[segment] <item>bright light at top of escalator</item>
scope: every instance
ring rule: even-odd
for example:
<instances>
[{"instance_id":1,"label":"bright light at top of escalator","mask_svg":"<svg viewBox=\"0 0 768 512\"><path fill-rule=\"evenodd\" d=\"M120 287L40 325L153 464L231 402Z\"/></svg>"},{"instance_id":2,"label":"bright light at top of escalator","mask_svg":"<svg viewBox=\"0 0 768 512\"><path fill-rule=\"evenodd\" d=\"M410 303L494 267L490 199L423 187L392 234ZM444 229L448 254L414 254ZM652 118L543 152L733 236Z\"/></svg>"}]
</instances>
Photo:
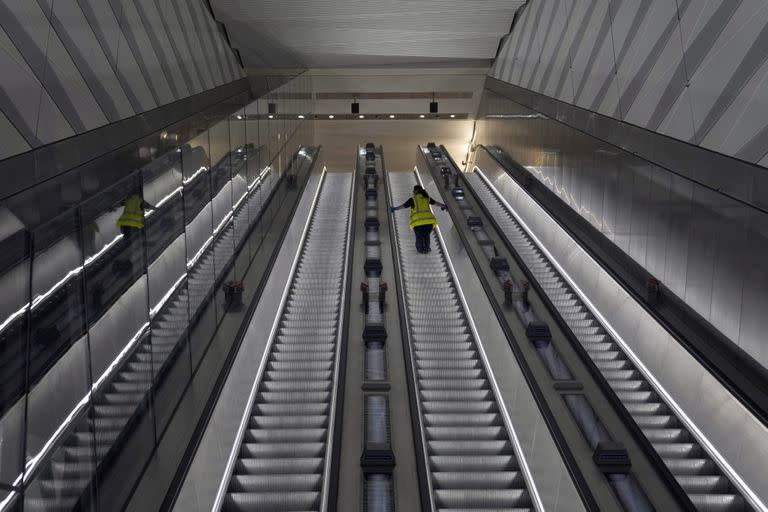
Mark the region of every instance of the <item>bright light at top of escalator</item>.
<instances>
[{"instance_id":1,"label":"bright light at top of escalator","mask_svg":"<svg viewBox=\"0 0 768 512\"><path fill-rule=\"evenodd\" d=\"M270 119L273 119L274 117L274 116L270 114L269 116L268 114L268 118Z\"/></svg>"},{"instance_id":2,"label":"bright light at top of escalator","mask_svg":"<svg viewBox=\"0 0 768 512\"><path fill-rule=\"evenodd\" d=\"M359 115L359 119L364 119L365 116L363 115Z\"/></svg>"},{"instance_id":3,"label":"bright light at top of escalator","mask_svg":"<svg viewBox=\"0 0 768 512\"><path fill-rule=\"evenodd\" d=\"M395 117L395 115L394 114L390 114L389 117L389 118L394 119Z\"/></svg>"},{"instance_id":4,"label":"bright light at top of escalator","mask_svg":"<svg viewBox=\"0 0 768 512\"><path fill-rule=\"evenodd\" d=\"M304 115L300 114L297 117L300 119L304 119L305 117Z\"/></svg>"},{"instance_id":5,"label":"bright light at top of escalator","mask_svg":"<svg viewBox=\"0 0 768 512\"><path fill-rule=\"evenodd\" d=\"M455 114L451 114L450 117L451 118L455 118L456 117Z\"/></svg>"},{"instance_id":6,"label":"bright light at top of escalator","mask_svg":"<svg viewBox=\"0 0 768 512\"><path fill-rule=\"evenodd\" d=\"M334 119L335 116L333 115L329 115L328 118L330 119Z\"/></svg>"},{"instance_id":7,"label":"bright light at top of escalator","mask_svg":"<svg viewBox=\"0 0 768 512\"><path fill-rule=\"evenodd\" d=\"M425 118L425 116L426 115L422 114L418 117L423 118Z\"/></svg>"}]
</instances>

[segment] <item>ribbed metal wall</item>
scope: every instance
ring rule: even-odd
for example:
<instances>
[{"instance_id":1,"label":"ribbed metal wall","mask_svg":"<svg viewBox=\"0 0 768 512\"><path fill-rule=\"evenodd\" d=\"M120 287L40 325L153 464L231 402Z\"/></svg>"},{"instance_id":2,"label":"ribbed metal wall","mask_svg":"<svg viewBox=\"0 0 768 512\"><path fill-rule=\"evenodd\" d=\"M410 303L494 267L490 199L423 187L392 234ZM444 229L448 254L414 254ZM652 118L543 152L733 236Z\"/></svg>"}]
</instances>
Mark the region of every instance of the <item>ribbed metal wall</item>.
<instances>
[{"instance_id":1,"label":"ribbed metal wall","mask_svg":"<svg viewBox=\"0 0 768 512\"><path fill-rule=\"evenodd\" d=\"M0 5L0 71L0 159L108 124L241 78L244 73L203 0L1 0Z\"/></svg>"},{"instance_id":2,"label":"ribbed metal wall","mask_svg":"<svg viewBox=\"0 0 768 512\"><path fill-rule=\"evenodd\" d=\"M636 0L576 0L565 2L554 0L531 0L505 41L491 72L493 77L693 144L768 167L768 125L765 114L768 108L768 4L763 0Z\"/></svg>"}]
</instances>

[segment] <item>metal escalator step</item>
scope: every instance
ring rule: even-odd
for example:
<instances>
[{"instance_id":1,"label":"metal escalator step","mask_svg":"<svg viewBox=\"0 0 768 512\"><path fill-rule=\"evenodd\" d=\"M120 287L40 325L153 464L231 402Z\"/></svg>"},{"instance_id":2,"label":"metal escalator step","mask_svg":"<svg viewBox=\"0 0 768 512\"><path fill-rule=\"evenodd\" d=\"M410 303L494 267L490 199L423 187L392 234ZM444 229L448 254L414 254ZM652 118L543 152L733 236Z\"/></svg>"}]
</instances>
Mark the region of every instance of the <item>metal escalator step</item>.
<instances>
[{"instance_id":1,"label":"metal escalator step","mask_svg":"<svg viewBox=\"0 0 768 512\"><path fill-rule=\"evenodd\" d=\"M427 390L422 387L421 396L423 401L484 401L493 399L493 395L490 389L467 389L435 390Z\"/></svg>"},{"instance_id":2,"label":"metal escalator step","mask_svg":"<svg viewBox=\"0 0 768 512\"><path fill-rule=\"evenodd\" d=\"M662 458L692 458L699 457L703 454L700 445L693 443L653 443L653 447Z\"/></svg>"},{"instance_id":3,"label":"metal escalator step","mask_svg":"<svg viewBox=\"0 0 768 512\"><path fill-rule=\"evenodd\" d=\"M320 457L324 454L325 442L302 443L296 442L285 442L283 443L245 443L241 445L240 456L244 458L305 458Z\"/></svg>"},{"instance_id":4,"label":"metal escalator step","mask_svg":"<svg viewBox=\"0 0 768 512\"><path fill-rule=\"evenodd\" d=\"M663 458L665 464L675 476L684 475L690 476L695 475L705 475L710 476L716 474L718 470L717 466L710 459L700 458L676 459L678 458Z\"/></svg>"},{"instance_id":5,"label":"metal escalator step","mask_svg":"<svg viewBox=\"0 0 768 512\"><path fill-rule=\"evenodd\" d=\"M427 438L431 440L502 440L506 438L506 432L502 425L482 427L484 426L462 427L427 427L425 430L427 434Z\"/></svg>"},{"instance_id":6,"label":"metal escalator step","mask_svg":"<svg viewBox=\"0 0 768 512\"><path fill-rule=\"evenodd\" d=\"M668 428L677 426L677 420L674 416L668 415L633 415L633 418L640 428L649 428L653 427L660 428Z\"/></svg>"},{"instance_id":7,"label":"metal escalator step","mask_svg":"<svg viewBox=\"0 0 768 512\"><path fill-rule=\"evenodd\" d=\"M319 380L308 380L299 378L295 380L264 380L261 385L262 389L273 392L304 391L320 392L325 391L330 391L332 383L329 379Z\"/></svg>"},{"instance_id":8,"label":"metal escalator step","mask_svg":"<svg viewBox=\"0 0 768 512\"><path fill-rule=\"evenodd\" d=\"M423 415L426 426L469 426L473 425L484 426L493 426L504 425L500 415L496 413L489 413L465 415L457 414L448 414L428 413Z\"/></svg>"},{"instance_id":9,"label":"metal escalator step","mask_svg":"<svg viewBox=\"0 0 768 512\"><path fill-rule=\"evenodd\" d=\"M437 499L437 505L440 509L447 507L490 508L513 507L527 506L530 505L530 497L525 489L449 489L439 489L435 491Z\"/></svg>"},{"instance_id":10,"label":"metal escalator step","mask_svg":"<svg viewBox=\"0 0 768 512\"><path fill-rule=\"evenodd\" d=\"M265 372L266 380L274 381L289 380L296 380L319 381L331 379L333 373L329 370L323 370L315 371L311 370L303 371L290 371L292 372L269 370Z\"/></svg>"},{"instance_id":11,"label":"metal escalator step","mask_svg":"<svg viewBox=\"0 0 768 512\"><path fill-rule=\"evenodd\" d=\"M473 378L439 379L435 378L426 379L421 381L421 388L424 390L489 390L490 388L487 380L483 378ZM445 376L442 373L440 376ZM482 372L476 372L479 374Z\"/></svg>"},{"instance_id":12,"label":"metal escalator step","mask_svg":"<svg viewBox=\"0 0 768 512\"><path fill-rule=\"evenodd\" d=\"M327 430L323 428L303 428L270 429L263 428L259 429L248 429L244 434L244 442L261 443L290 442L321 442L327 434Z\"/></svg>"},{"instance_id":13,"label":"metal escalator step","mask_svg":"<svg viewBox=\"0 0 768 512\"><path fill-rule=\"evenodd\" d=\"M511 455L512 451L510 443L506 440L453 440L451 441L428 441L430 452L440 456L445 455Z\"/></svg>"},{"instance_id":14,"label":"metal escalator step","mask_svg":"<svg viewBox=\"0 0 768 512\"><path fill-rule=\"evenodd\" d=\"M435 413L464 414L489 413L499 411L495 401L422 401L422 409L427 413Z\"/></svg>"},{"instance_id":15,"label":"metal escalator step","mask_svg":"<svg viewBox=\"0 0 768 512\"><path fill-rule=\"evenodd\" d=\"M693 503L697 510L709 512L738 512L747 510L745 501L742 496L733 494L690 494L689 497Z\"/></svg>"},{"instance_id":16,"label":"metal escalator step","mask_svg":"<svg viewBox=\"0 0 768 512\"><path fill-rule=\"evenodd\" d=\"M334 362L330 361L269 361L267 364L267 368L271 370L291 372L292 371L309 371L330 370Z\"/></svg>"},{"instance_id":17,"label":"metal escalator step","mask_svg":"<svg viewBox=\"0 0 768 512\"><path fill-rule=\"evenodd\" d=\"M467 456L458 456L449 455L445 456L430 456L430 465L435 472L448 472L507 471L515 471L519 469L518 463L515 457L511 455L499 455L491 456L479 455Z\"/></svg>"},{"instance_id":18,"label":"metal escalator step","mask_svg":"<svg viewBox=\"0 0 768 512\"><path fill-rule=\"evenodd\" d=\"M675 478L681 486L687 493L694 494L719 494L726 493L731 489L731 485L727 478L722 475L710 476L680 475Z\"/></svg>"},{"instance_id":19,"label":"metal escalator step","mask_svg":"<svg viewBox=\"0 0 768 512\"><path fill-rule=\"evenodd\" d=\"M269 512L299 512L315 510L319 507L320 492L260 492L256 493L230 492L225 499L224 510L228 511Z\"/></svg>"},{"instance_id":20,"label":"metal escalator step","mask_svg":"<svg viewBox=\"0 0 768 512\"><path fill-rule=\"evenodd\" d=\"M477 357L477 352L474 350L444 350L433 351L435 350L416 350L415 354L418 360L435 360L439 359L446 360L475 360Z\"/></svg>"},{"instance_id":21,"label":"metal escalator step","mask_svg":"<svg viewBox=\"0 0 768 512\"><path fill-rule=\"evenodd\" d=\"M331 393L322 391L320 392L289 392L291 391L282 392L260 391L256 398L258 406L264 403L290 403L298 405L305 403L324 403L328 401Z\"/></svg>"},{"instance_id":22,"label":"metal escalator step","mask_svg":"<svg viewBox=\"0 0 768 512\"><path fill-rule=\"evenodd\" d=\"M281 428L288 429L295 428L299 429L316 428L323 428L327 427L328 417L325 415L295 415L293 416L252 416L249 423L250 428L263 428L272 429Z\"/></svg>"},{"instance_id":23,"label":"metal escalator step","mask_svg":"<svg viewBox=\"0 0 768 512\"><path fill-rule=\"evenodd\" d=\"M517 471L500 471L496 472L436 472L432 474L433 478L433 485L438 488L487 489L508 489L514 487L519 487L524 484L523 476L521 472Z\"/></svg>"},{"instance_id":24,"label":"metal escalator step","mask_svg":"<svg viewBox=\"0 0 768 512\"><path fill-rule=\"evenodd\" d=\"M665 415L669 414L669 410L667 406L660 402L651 401L647 402L625 402L624 405L628 412L633 415Z\"/></svg>"},{"instance_id":25,"label":"metal escalator step","mask_svg":"<svg viewBox=\"0 0 768 512\"><path fill-rule=\"evenodd\" d=\"M467 360L457 360L435 359L417 359L417 367L425 369L472 369L481 367L480 361L475 359Z\"/></svg>"},{"instance_id":26,"label":"metal escalator step","mask_svg":"<svg viewBox=\"0 0 768 512\"><path fill-rule=\"evenodd\" d=\"M245 492L249 493L258 492L269 492L282 491L299 492L318 491L321 483L321 476L318 474L279 474L277 475L235 475L230 482L230 489L234 492Z\"/></svg>"},{"instance_id":27,"label":"metal escalator step","mask_svg":"<svg viewBox=\"0 0 768 512\"><path fill-rule=\"evenodd\" d=\"M273 350L270 356L270 360L275 361L331 361L334 357L334 352L322 350L312 351L283 351Z\"/></svg>"},{"instance_id":28,"label":"metal escalator step","mask_svg":"<svg viewBox=\"0 0 768 512\"><path fill-rule=\"evenodd\" d=\"M262 403L255 404L252 412L266 416L291 416L302 415L317 416L327 414L329 405L328 403L314 403L306 402L297 404L288 402L280 403Z\"/></svg>"},{"instance_id":29,"label":"metal escalator step","mask_svg":"<svg viewBox=\"0 0 768 512\"><path fill-rule=\"evenodd\" d=\"M681 442L689 440L690 436L686 430L679 428L657 428L653 429L643 429L643 433L650 442Z\"/></svg>"},{"instance_id":30,"label":"metal escalator step","mask_svg":"<svg viewBox=\"0 0 768 512\"><path fill-rule=\"evenodd\" d=\"M614 390L619 391L641 391L649 389L649 385L647 381L643 380L631 379L624 379L620 380L610 380L608 381L610 385Z\"/></svg>"}]
</instances>

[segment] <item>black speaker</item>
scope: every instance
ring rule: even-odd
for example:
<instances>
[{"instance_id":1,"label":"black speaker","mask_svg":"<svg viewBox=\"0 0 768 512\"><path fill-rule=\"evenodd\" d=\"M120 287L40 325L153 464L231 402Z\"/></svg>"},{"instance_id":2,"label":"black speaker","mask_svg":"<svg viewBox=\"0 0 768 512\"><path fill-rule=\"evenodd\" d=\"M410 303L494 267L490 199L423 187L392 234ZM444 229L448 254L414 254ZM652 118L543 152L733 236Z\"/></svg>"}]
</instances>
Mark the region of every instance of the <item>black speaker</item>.
<instances>
[{"instance_id":1,"label":"black speaker","mask_svg":"<svg viewBox=\"0 0 768 512\"><path fill-rule=\"evenodd\" d=\"M268 113L271 114L276 114L277 106L275 103L268 103Z\"/></svg>"},{"instance_id":2,"label":"black speaker","mask_svg":"<svg viewBox=\"0 0 768 512\"><path fill-rule=\"evenodd\" d=\"M432 101L434 102L430 102L430 113L437 113L438 111L438 102Z\"/></svg>"},{"instance_id":3,"label":"black speaker","mask_svg":"<svg viewBox=\"0 0 768 512\"><path fill-rule=\"evenodd\" d=\"M354 102L352 103L351 104L351 113L354 114L359 114L359 104L358 102Z\"/></svg>"}]
</instances>

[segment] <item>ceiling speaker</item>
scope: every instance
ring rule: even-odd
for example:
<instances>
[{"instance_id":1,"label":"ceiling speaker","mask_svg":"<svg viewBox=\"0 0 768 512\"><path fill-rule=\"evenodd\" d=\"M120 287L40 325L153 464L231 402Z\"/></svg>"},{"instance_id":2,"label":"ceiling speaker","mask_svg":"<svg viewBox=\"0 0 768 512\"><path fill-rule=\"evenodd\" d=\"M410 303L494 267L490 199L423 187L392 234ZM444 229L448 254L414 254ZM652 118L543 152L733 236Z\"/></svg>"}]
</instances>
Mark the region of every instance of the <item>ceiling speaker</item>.
<instances>
[{"instance_id":1,"label":"ceiling speaker","mask_svg":"<svg viewBox=\"0 0 768 512\"><path fill-rule=\"evenodd\" d=\"M354 114L359 114L359 104L358 102L354 102L352 103L351 104L351 113Z\"/></svg>"},{"instance_id":2,"label":"ceiling speaker","mask_svg":"<svg viewBox=\"0 0 768 512\"><path fill-rule=\"evenodd\" d=\"M430 113L437 113L438 111L438 102L432 101L434 102L430 102Z\"/></svg>"}]
</instances>

